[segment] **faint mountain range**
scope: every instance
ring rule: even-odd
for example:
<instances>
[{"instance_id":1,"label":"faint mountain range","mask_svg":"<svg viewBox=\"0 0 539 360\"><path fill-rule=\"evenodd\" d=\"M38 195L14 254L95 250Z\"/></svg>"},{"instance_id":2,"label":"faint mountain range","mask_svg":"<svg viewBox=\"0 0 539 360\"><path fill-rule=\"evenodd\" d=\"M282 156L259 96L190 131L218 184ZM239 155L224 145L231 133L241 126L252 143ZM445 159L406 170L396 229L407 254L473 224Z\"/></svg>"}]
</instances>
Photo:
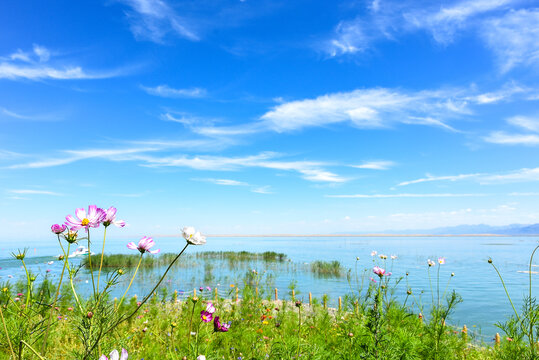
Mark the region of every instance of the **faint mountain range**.
<instances>
[{"instance_id":1,"label":"faint mountain range","mask_svg":"<svg viewBox=\"0 0 539 360\"><path fill-rule=\"evenodd\" d=\"M448 235L477 234L517 235L534 235L539 234L539 224L514 224L503 226L493 226L482 224L475 225L461 225L449 227L442 227L430 229L404 230L383 231L378 233L395 234L417 234Z\"/></svg>"}]
</instances>

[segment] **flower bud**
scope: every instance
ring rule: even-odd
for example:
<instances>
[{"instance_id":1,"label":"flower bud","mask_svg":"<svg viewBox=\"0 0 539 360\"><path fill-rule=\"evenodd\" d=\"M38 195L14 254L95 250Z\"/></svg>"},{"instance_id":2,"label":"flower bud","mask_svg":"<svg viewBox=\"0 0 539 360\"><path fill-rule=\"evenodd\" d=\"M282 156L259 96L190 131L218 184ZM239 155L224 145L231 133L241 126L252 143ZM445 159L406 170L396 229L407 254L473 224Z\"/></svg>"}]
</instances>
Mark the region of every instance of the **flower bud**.
<instances>
[{"instance_id":1,"label":"flower bud","mask_svg":"<svg viewBox=\"0 0 539 360\"><path fill-rule=\"evenodd\" d=\"M123 275L124 274L124 270L122 269L118 269L118 273L119 275Z\"/></svg>"},{"instance_id":2,"label":"flower bud","mask_svg":"<svg viewBox=\"0 0 539 360\"><path fill-rule=\"evenodd\" d=\"M91 311L87 313L87 318L90 319L93 317L93 311L92 313Z\"/></svg>"},{"instance_id":3,"label":"flower bud","mask_svg":"<svg viewBox=\"0 0 539 360\"><path fill-rule=\"evenodd\" d=\"M60 225L59 224L55 224L51 226L51 231L56 234L60 234L64 232L67 228L68 227L64 224Z\"/></svg>"},{"instance_id":4,"label":"flower bud","mask_svg":"<svg viewBox=\"0 0 539 360\"><path fill-rule=\"evenodd\" d=\"M302 306L301 300L300 302L299 300L295 302L295 306L299 308L300 307Z\"/></svg>"},{"instance_id":5,"label":"flower bud","mask_svg":"<svg viewBox=\"0 0 539 360\"><path fill-rule=\"evenodd\" d=\"M489 258L488 261L489 264L492 264L493 262L491 258Z\"/></svg>"}]
</instances>

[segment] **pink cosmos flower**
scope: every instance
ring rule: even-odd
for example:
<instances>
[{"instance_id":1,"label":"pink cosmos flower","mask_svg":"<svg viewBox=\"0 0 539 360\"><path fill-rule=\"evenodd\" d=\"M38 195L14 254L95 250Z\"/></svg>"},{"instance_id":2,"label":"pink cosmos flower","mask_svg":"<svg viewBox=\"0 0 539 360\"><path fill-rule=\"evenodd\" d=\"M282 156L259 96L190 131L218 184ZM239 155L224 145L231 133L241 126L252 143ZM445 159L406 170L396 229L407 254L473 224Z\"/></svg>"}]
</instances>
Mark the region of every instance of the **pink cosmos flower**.
<instances>
[{"instance_id":1,"label":"pink cosmos flower","mask_svg":"<svg viewBox=\"0 0 539 360\"><path fill-rule=\"evenodd\" d=\"M66 216L66 220L65 224L70 227L71 231L77 231L82 228L86 228L87 232L90 227L97 228L105 217L105 212L101 209L100 209L95 205L90 205L88 208L88 213L82 208L77 208L75 212L76 218L71 215Z\"/></svg>"},{"instance_id":2,"label":"pink cosmos flower","mask_svg":"<svg viewBox=\"0 0 539 360\"><path fill-rule=\"evenodd\" d=\"M213 314L205 310L202 311L201 312L201 319L202 321L207 323L212 321L213 319Z\"/></svg>"},{"instance_id":3,"label":"pink cosmos flower","mask_svg":"<svg viewBox=\"0 0 539 360\"><path fill-rule=\"evenodd\" d=\"M373 273L379 276L379 277L383 277L385 273L385 269L381 268L377 266L376 265L373 269Z\"/></svg>"},{"instance_id":4,"label":"pink cosmos flower","mask_svg":"<svg viewBox=\"0 0 539 360\"><path fill-rule=\"evenodd\" d=\"M214 332L226 332L228 331L230 327L230 323L220 323L219 319L219 315L214 318Z\"/></svg>"},{"instance_id":5,"label":"pink cosmos flower","mask_svg":"<svg viewBox=\"0 0 539 360\"><path fill-rule=\"evenodd\" d=\"M113 350L109 355L109 357L104 356L106 355L100 355L102 356L98 359L101 360L127 360L128 358L128 354L127 350L122 348L121 357L117 350Z\"/></svg>"},{"instance_id":6,"label":"pink cosmos flower","mask_svg":"<svg viewBox=\"0 0 539 360\"><path fill-rule=\"evenodd\" d=\"M103 212L104 210L105 216L103 220L103 224L106 228L107 227L112 224L113 224L118 227L124 227L126 223L122 220L116 220L116 214L117 210L116 208L111 206L110 208L106 210L102 209Z\"/></svg>"},{"instance_id":7,"label":"pink cosmos flower","mask_svg":"<svg viewBox=\"0 0 539 360\"><path fill-rule=\"evenodd\" d=\"M64 232L67 228L68 227L64 224L60 225L59 224L55 224L51 226L51 231L56 234L60 234Z\"/></svg>"},{"instance_id":8,"label":"pink cosmos flower","mask_svg":"<svg viewBox=\"0 0 539 360\"><path fill-rule=\"evenodd\" d=\"M138 246L133 242L128 243L127 246L129 249L136 250L140 251L142 254L146 252L148 252L152 254L156 254L160 252L160 249L154 250L150 250L155 244L152 238L144 236L138 243Z\"/></svg>"},{"instance_id":9,"label":"pink cosmos flower","mask_svg":"<svg viewBox=\"0 0 539 360\"><path fill-rule=\"evenodd\" d=\"M445 258L441 257L439 258L438 259L438 263L441 265L445 264L445 260L446 262Z\"/></svg>"},{"instance_id":10,"label":"pink cosmos flower","mask_svg":"<svg viewBox=\"0 0 539 360\"><path fill-rule=\"evenodd\" d=\"M213 314L216 310L216 309L211 302L208 302L206 308L206 310L205 311L211 314Z\"/></svg>"},{"instance_id":11,"label":"pink cosmos flower","mask_svg":"<svg viewBox=\"0 0 539 360\"><path fill-rule=\"evenodd\" d=\"M372 258L373 257L377 255L377 251L372 251L371 254Z\"/></svg>"}]
</instances>

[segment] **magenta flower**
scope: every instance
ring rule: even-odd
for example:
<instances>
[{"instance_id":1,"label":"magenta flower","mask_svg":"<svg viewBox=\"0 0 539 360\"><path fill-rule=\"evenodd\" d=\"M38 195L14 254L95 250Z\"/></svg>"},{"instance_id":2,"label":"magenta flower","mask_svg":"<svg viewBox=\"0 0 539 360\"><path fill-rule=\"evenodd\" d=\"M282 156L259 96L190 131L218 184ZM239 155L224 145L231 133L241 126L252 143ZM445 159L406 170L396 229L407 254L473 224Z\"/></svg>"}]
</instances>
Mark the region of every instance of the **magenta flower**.
<instances>
[{"instance_id":1,"label":"magenta flower","mask_svg":"<svg viewBox=\"0 0 539 360\"><path fill-rule=\"evenodd\" d=\"M211 302L208 302L206 308L205 312L212 314L216 311L216 309Z\"/></svg>"},{"instance_id":2,"label":"magenta flower","mask_svg":"<svg viewBox=\"0 0 539 360\"><path fill-rule=\"evenodd\" d=\"M226 332L229 330L230 326L230 324L228 323L220 323L219 319L219 315L214 318L214 332Z\"/></svg>"},{"instance_id":3,"label":"magenta flower","mask_svg":"<svg viewBox=\"0 0 539 360\"><path fill-rule=\"evenodd\" d=\"M68 227L64 224L60 225L59 224L55 224L51 226L51 231L56 234L60 234L64 232L67 228Z\"/></svg>"},{"instance_id":4,"label":"magenta flower","mask_svg":"<svg viewBox=\"0 0 539 360\"><path fill-rule=\"evenodd\" d=\"M205 310L202 311L201 312L201 317L202 321L207 323L212 321L213 319L213 314Z\"/></svg>"},{"instance_id":5,"label":"magenta flower","mask_svg":"<svg viewBox=\"0 0 539 360\"><path fill-rule=\"evenodd\" d=\"M65 224L70 227L71 231L77 231L82 228L86 228L87 232L90 227L97 228L105 217L105 213L102 209L98 209L96 205L90 205L88 208L88 213L82 208L77 208L75 212L76 218L71 215L66 216L66 220Z\"/></svg>"},{"instance_id":6,"label":"magenta flower","mask_svg":"<svg viewBox=\"0 0 539 360\"><path fill-rule=\"evenodd\" d=\"M373 273L379 276L379 277L383 277L385 273L385 269L381 268L377 266L376 265L373 269Z\"/></svg>"},{"instance_id":7,"label":"magenta flower","mask_svg":"<svg viewBox=\"0 0 539 360\"><path fill-rule=\"evenodd\" d=\"M116 215L117 209L114 207L110 207L110 208L106 210L102 209L103 212L104 210L105 216L103 220L103 224L106 228L107 227L112 224L113 224L118 227L123 227L126 225L125 221L121 220L116 220Z\"/></svg>"},{"instance_id":8,"label":"magenta flower","mask_svg":"<svg viewBox=\"0 0 539 360\"><path fill-rule=\"evenodd\" d=\"M106 355L100 355L102 356L98 359L101 360L127 360L128 358L128 353L126 349L122 349L121 356L121 357L117 350L113 350L109 355L109 357L104 356Z\"/></svg>"},{"instance_id":9,"label":"magenta flower","mask_svg":"<svg viewBox=\"0 0 539 360\"><path fill-rule=\"evenodd\" d=\"M160 252L160 249L154 250L150 250L155 244L152 238L144 236L140 241L139 240L138 246L133 242L128 243L127 246L129 249L136 250L140 251L143 255L143 253L148 252L152 254L156 254Z\"/></svg>"}]
</instances>

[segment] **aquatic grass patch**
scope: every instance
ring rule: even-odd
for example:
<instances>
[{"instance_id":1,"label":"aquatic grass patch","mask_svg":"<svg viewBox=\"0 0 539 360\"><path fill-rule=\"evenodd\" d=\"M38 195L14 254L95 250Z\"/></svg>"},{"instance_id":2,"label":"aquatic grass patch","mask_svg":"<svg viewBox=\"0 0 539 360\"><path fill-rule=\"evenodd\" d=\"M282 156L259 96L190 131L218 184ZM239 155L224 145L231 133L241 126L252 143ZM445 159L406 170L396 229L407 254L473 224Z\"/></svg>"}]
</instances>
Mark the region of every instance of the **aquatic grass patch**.
<instances>
[{"instance_id":1,"label":"aquatic grass patch","mask_svg":"<svg viewBox=\"0 0 539 360\"><path fill-rule=\"evenodd\" d=\"M328 261L318 260L310 263L310 270L316 275L322 277L340 277L344 274L344 269L340 262L335 260L333 261Z\"/></svg>"}]
</instances>

